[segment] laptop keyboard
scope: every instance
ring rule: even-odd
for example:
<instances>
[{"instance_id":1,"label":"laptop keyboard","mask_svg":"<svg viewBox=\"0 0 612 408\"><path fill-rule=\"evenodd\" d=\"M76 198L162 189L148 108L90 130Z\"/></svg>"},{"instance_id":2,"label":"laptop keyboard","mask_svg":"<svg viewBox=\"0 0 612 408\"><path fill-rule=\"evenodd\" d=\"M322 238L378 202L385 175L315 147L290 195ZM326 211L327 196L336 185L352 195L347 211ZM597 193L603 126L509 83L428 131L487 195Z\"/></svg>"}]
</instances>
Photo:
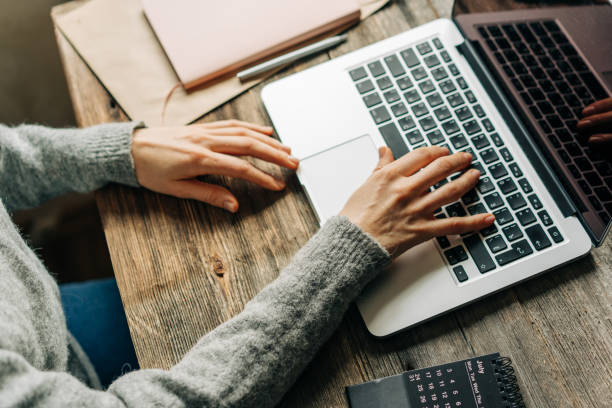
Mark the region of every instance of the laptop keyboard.
<instances>
[{"instance_id":1,"label":"laptop keyboard","mask_svg":"<svg viewBox=\"0 0 612 408\"><path fill-rule=\"evenodd\" d=\"M439 39L433 38L350 70L349 74L358 92L385 141L397 159L415 148L431 145L445 146L452 152L463 151L471 153L474 158L471 168L476 168L482 173L477 187L466 194L458 201L437 210L434 216L441 218L491 212L496 216L496 223L478 233L462 236L436 237L437 243L459 282L467 281L466 263L473 262L482 274L498 269L535 252L543 250L563 241L563 237L518 164L498 133L466 81ZM432 186L438 188L461 175L457 173Z\"/></svg>"},{"instance_id":2,"label":"laptop keyboard","mask_svg":"<svg viewBox=\"0 0 612 408\"><path fill-rule=\"evenodd\" d=\"M477 27L480 34L516 90L543 132L584 193L599 216L606 225L612 217L612 166L605 156L600 152L589 147L585 138L576 137L576 123L580 119L582 110L586 105L608 96L587 65L555 21L547 20L513 24L490 25Z\"/></svg>"}]
</instances>

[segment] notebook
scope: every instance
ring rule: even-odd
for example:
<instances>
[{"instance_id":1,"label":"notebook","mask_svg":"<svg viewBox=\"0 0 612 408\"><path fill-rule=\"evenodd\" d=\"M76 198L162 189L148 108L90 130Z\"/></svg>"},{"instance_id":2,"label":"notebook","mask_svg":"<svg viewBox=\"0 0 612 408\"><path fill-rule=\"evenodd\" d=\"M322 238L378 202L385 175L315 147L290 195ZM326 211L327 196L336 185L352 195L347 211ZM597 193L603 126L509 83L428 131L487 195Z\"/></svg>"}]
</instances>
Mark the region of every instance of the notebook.
<instances>
[{"instance_id":1,"label":"notebook","mask_svg":"<svg viewBox=\"0 0 612 408\"><path fill-rule=\"evenodd\" d=\"M278 0L261 0L257 1L239 0L207 1L195 0L142 0L144 13L157 36L183 86L187 90L233 73L247 66L255 64L316 37L360 21L360 6L357 0L296 0L292 1Z\"/></svg>"},{"instance_id":2,"label":"notebook","mask_svg":"<svg viewBox=\"0 0 612 408\"><path fill-rule=\"evenodd\" d=\"M351 408L449 408L453 407L472 408L498 407L503 408L521 408L525 407L510 359L495 353L437 366L415 370L365 383L347 387L347 393Z\"/></svg>"}]
</instances>

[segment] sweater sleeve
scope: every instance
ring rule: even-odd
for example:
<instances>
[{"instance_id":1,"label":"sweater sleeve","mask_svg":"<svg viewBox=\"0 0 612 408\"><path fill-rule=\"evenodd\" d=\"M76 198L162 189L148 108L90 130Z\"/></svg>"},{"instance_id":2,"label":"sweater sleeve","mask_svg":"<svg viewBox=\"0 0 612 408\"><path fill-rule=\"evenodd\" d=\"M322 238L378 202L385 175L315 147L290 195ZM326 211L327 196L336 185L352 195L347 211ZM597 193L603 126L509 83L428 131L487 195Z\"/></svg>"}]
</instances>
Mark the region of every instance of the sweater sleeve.
<instances>
[{"instance_id":1,"label":"sweater sleeve","mask_svg":"<svg viewBox=\"0 0 612 408\"><path fill-rule=\"evenodd\" d=\"M135 175L131 153L131 137L133 129L142 124L137 122L107 124L81 129L55 129L33 125L23 125L15 127L0 126L0 198L10 211L34 207L51 198L69 192L86 192L94 190L110 182L116 182L133 186L138 185Z\"/></svg>"},{"instance_id":2,"label":"sweater sleeve","mask_svg":"<svg viewBox=\"0 0 612 408\"><path fill-rule=\"evenodd\" d=\"M0 351L0 401L9 401L18 406L25 402L38 406L182 407L187 406L216 407L274 407L339 324L349 305L371 279L390 262L389 254L373 239L344 217L334 217L326 223L296 255L292 261L277 278L248 303L241 313L203 337L181 361L169 370L149 369L138 370L118 378L105 392L92 390L65 373L36 371L18 354Z\"/></svg>"}]
</instances>

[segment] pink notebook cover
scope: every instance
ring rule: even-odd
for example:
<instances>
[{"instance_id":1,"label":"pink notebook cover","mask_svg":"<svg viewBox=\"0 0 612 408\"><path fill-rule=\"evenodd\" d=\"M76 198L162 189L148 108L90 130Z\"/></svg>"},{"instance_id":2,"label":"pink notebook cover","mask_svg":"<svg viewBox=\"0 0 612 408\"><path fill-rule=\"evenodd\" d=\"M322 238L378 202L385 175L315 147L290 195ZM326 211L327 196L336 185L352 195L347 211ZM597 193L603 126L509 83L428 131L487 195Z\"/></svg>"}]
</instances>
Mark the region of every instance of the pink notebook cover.
<instances>
[{"instance_id":1,"label":"pink notebook cover","mask_svg":"<svg viewBox=\"0 0 612 408\"><path fill-rule=\"evenodd\" d=\"M142 0L145 15L154 30L183 86L188 89L241 69L325 33L360 20L360 7L356 0L175 0Z\"/></svg>"}]
</instances>

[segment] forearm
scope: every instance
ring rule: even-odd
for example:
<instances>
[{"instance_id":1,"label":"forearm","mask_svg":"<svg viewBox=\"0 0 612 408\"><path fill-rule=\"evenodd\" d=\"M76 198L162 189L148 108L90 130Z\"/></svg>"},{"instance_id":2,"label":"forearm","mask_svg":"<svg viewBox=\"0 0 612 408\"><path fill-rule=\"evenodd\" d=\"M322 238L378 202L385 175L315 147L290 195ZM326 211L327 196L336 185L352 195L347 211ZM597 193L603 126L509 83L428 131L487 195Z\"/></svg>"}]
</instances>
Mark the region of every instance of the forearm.
<instances>
[{"instance_id":1,"label":"forearm","mask_svg":"<svg viewBox=\"0 0 612 408\"><path fill-rule=\"evenodd\" d=\"M131 122L100 125L83 129L54 129L41 126L25 125L11 128L0 124L0 197L8 208L12 210L33 207L53 197L72 191L85 192L94 190L110 182L116 182L134 186L138 185L134 172L133 163L130 151L131 133L138 123Z\"/></svg>"}]
</instances>

